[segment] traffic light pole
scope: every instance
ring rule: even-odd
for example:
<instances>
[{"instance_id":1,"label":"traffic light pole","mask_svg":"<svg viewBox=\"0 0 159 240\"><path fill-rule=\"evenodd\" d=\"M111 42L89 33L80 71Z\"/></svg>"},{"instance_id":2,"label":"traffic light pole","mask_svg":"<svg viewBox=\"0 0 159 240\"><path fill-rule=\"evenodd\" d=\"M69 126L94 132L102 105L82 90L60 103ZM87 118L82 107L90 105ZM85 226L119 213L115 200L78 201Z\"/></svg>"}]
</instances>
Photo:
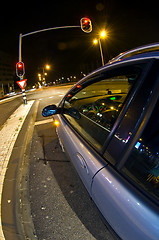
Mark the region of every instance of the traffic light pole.
<instances>
[{"instance_id":1,"label":"traffic light pole","mask_svg":"<svg viewBox=\"0 0 159 240\"><path fill-rule=\"evenodd\" d=\"M22 42L22 34L19 34L19 62L22 62L22 54L21 50Z\"/></svg>"},{"instance_id":2,"label":"traffic light pole","mask_svg":"<svg viewBox=\"0 0 159 240\"><path fill-rule=\"evenodd\" d=\"M19 62L22 62L22 38L27 36L43 32L53 30L63 29L74 28L81 28L84 32L89 33L92 31L92 27L91 20L88 18L83 18L80 20L81 26L65 26L49 28L39 30L31 32L24 34L21 33L19 36ZM25 89L23 89L22 92L23 96L24 104L27 104L26 94L25 93ZM23 80L23 76L22 77L21 75L20 80Z\"/></svg>"},{"instance_id":3,"label":"traffic light pole","mask_svg":"<svg viewBox=\"0 0 159 240\"><path fill-rule=\"evenodd\" d=\"M22 43L22 34L20 34L19 37L19 62L22 62L22 49L21 51L22 47L21 49ZM22 93L23 99L25 106L27 104L26 93L25 94L25 89L22 89ZM20 76L20 80L23 80L23 76Z\"/></svg>"},{"instance_id":4,"label":"traffic light pole","mask_svg":"<svg viewBox=\"0 0 159 240\"><path fill-rule=\"evenodd\" d=\"M25 106L27 104L26 93L25 94L25 89L22 89L22 93L23 99Z\"/></svg>"},{"instance_id":5,"label":"traffic light pole","mask_svg":"<svg viewBox=\"0 0 159 240\"><path fill-rule=\"evenodd\" d=\"M74 28L79 28L82 26L63 26L59 27L56 27L43 29L31 32L24 34L20 33L22 34L19 34L19 60L21 63L22 59L22 38L30 35L36 34L42 32L53 30L63 29Z\"/></svg>"},{"instance_id":6,"label":"traffic light pole","mask_svg":"<svg viewBox=\"0 0 159 240\"><path fill-rule=\"evenodd\" d=\"M88 18L82 18L80 21L81 26L66 26L56 27L43 29L31 32L24 34L21 33L19 36L19 62L23 61L22 60L22 49L21 51L22 45L22 38L27 36L42 32L53 30L63 29L74 28L81 28L83 32L90 33L92 30L92 24L90 19Z\"/></svg>"},{"instance_id":7,"label":"traffic light pole","mask_svg":"<svg viewBox=\"0 0 159 240\"><path fill-rule=\"evenodd\" d=\"M63 29L70 28L79 28L82 26L63 26L61 27L56 27L50 28L39 30L24 34L20 33L22 34L19 34L19 62L22 62L22 38L30 35L36 34L42 32L53 30ZM24 104L27 104L26 94L25 93L25 89L23 89L22 92ZM20 80L23 80L23 75L21 78L20 76Z\"/></svg>"}]
</instances>

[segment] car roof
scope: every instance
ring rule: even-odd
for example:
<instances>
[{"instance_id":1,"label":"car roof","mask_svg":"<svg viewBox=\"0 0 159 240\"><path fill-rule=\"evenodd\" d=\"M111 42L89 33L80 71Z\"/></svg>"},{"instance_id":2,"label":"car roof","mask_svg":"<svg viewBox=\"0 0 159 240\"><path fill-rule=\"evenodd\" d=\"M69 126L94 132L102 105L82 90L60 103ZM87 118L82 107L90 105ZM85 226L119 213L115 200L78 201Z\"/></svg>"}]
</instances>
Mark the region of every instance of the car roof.
<instances>
[{"instance_id":1,"label":"car roof","mask_svg":"<svg viewBox=\"0 0 159 240\"><path fill-rule=\"evenodd\" d=\"M117 56L104 65L90 73L76 83L75 86L92 78L96 77L96 74L98 74L102 71L114 65L122 63L131 61L132 60L142 60L146 59L155 58L159 59L159 41L158 43L154 43L138 47L125 52L121 53ZM72 89L74 86L70 89L72 90Z\"/></svg>"},{"instance_id":2,"label":"car roof","mask_svg":"<svg viewBox=\"0 0 159 240\"><path fill-rule=\"evenodd\" d=\"M109 61L106 65L112 64L112 63L125 60L126 62L129 59L136 59L147 58L151 58L156 57L154 58L159 58L159 43L152 43L154 44L150 44L138 47L125 52L121 53L117 56Z\"/></svg>"}]
</instances>

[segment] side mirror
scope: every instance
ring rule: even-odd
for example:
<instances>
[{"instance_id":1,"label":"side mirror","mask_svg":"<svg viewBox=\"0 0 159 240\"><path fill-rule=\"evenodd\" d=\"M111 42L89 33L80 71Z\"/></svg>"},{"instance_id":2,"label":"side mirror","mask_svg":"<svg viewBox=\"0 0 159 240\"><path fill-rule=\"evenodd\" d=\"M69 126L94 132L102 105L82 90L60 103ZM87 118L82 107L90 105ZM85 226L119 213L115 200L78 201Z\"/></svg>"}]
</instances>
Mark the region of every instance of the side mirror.
<instances>
[{"instance_id":1,"label":"side mirror","mask_svg":"<svg viewBox=\"0 0 159 240\"><path fill-rule=\"evenodd\" d=\"M43 118L44 117L46 117L61 113L61 108L59 108L55 105L49 105L45 107L42 111Z\"/></svg>"}]
</instances>

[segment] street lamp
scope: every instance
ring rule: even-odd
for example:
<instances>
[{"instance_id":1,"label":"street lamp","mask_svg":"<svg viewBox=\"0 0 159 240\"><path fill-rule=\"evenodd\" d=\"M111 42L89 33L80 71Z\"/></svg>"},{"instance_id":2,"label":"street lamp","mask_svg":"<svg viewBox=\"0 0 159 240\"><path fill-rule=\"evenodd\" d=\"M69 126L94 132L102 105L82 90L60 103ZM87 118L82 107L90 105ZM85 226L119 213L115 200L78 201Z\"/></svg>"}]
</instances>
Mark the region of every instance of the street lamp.
<instances>
[{"instance_id":1,"label":"street lamp","mask_svg":"<svg viewBox=\"0 0 159 240\"><path fill-rule=\"evenodd\" d=\"M47 64L45 67L47 70L50 70L50 65Z\"/></svg>"},{"instance_id":2,"label":"street lamp","mask_svg":"<svg viewBox=\"0 0 159 240\"><path fill-rule=\"evenodd\" d=\"M45 80L45 76L47 76L47 72L46 71L51 69L49 68L51 68L49 64L45 64L43 67L39 67L42 69L42 72L43 73L39 74L38 75L40 81L43 80L42 84L45 84L46 78Z\"/></svg>"},{"instance_id":3,"label":"street lamp","mask_svg":"<svg viewBox=\"0 0 159 240\"><path fill-rule=\"evenodd\" d=\"M100 32L100 37L98 39L94 39L93 42L94 44L98 44L99 43L100 52L101 56L102 66L104 66L104 62L103 53L101 42L101 38L105 38L107 35L106 31L104 30Z\"/></svg>"},{"instance_id":4,"label":"street lamp","mask_svg":"<svg viewBox=\"0 0 159 240\"><path fill-rule=\"evenodd\" d=\"M100 36L103 38L105 38L107 35L106 31L104 29L102 32L101 30Z\"/></svg>"},{"instance_id":5,"label":"street lamp","mask_svg":"<svg viewBox=\"0 0 159 240\"><path fill-rule=\"evenodd\" d=\"M98 42L97 38L96 40L95 38L93 41L94 44L97 44Z\"/></svg>"}]
</instances>

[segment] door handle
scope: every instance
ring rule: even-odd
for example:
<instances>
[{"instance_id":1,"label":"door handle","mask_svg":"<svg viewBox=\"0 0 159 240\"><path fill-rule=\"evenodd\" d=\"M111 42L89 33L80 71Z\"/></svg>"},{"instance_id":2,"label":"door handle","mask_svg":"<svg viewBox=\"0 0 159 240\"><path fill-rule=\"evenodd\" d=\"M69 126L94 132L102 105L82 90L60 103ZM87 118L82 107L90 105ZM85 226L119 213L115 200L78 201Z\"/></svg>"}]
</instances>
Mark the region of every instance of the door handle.
<instances>
[{"instance_id":1,"label":"door handle","mask_svg":"<svg viewBox=\"0 0 159 240\"><path fill-rule=\"evenodd\" d=\"M87 174L89 174L88 166L86 162L86 161L81 154L77 152L76 155L80 162L81 167L86 170Z\"/></svg>"}]
</instances>

